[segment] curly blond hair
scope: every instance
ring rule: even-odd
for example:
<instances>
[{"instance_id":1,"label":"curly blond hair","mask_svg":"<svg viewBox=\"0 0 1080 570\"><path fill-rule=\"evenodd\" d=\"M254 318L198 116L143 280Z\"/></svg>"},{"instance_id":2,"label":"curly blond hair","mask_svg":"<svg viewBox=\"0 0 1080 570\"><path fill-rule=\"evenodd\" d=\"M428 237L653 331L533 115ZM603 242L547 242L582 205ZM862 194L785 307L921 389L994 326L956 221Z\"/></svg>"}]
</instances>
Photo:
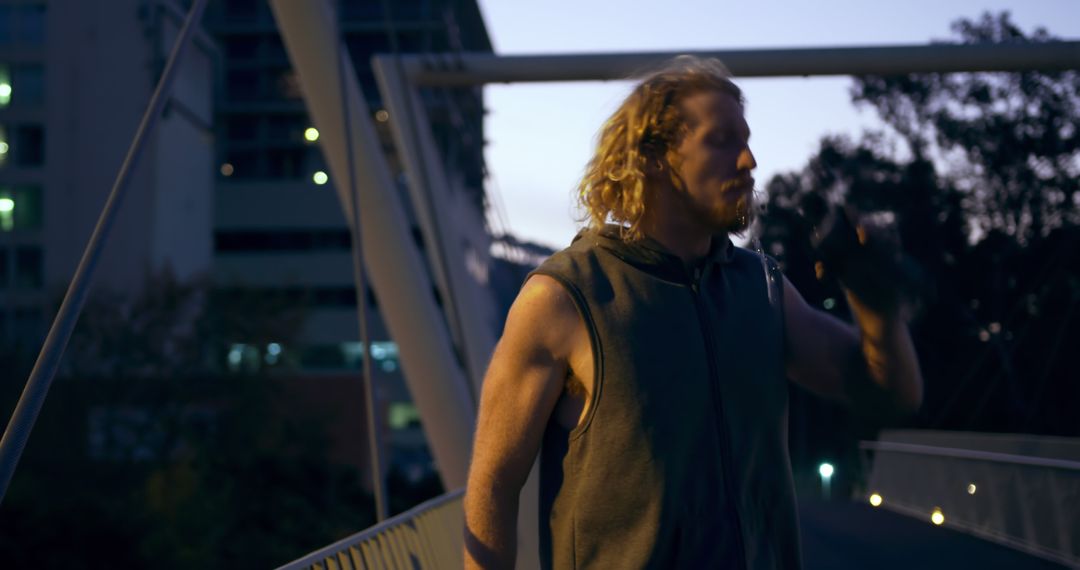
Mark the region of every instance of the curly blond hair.
<instances>
[{"instance_id":1,"label":"curly blond hair","mask_svg":"<svg viewBox=\"0 0 1080 570\"><path fill-rule=\"evenodd\" d=\"M582 212L581 221L598 230L610 220L622 226L622 239L631 241L642 238L640 226L645 210L647 166L652 160L669 167L666 155L679 141L685 126L680 103L688 95L714 89L733 94L742 106L744 99L741 91L732 81L730 72L718 59L683 55L675 58L640 78L637 86L605 123L599 133L595 153L587 165L578 189L578 202Z\"/></svg>"}]
</instances>

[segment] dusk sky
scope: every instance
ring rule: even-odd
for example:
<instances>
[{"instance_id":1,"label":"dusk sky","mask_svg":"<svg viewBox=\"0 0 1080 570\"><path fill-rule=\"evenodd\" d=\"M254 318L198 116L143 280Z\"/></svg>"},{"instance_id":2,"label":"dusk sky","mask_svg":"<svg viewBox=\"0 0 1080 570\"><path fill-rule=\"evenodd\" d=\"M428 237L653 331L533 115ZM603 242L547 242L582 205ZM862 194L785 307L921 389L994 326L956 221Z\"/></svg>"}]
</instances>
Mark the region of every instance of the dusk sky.
<instances>
[{"instance_id":1,"label":"dusk sky","mask_svg":"<svg viewBox=\"0 0 1080 570\"><path fill-rule=\"evenodd\" d=\"M721 50L725 49L918 44L953 38L949 24L960 17L977 18L985 11L1011 11L1014 20L1027 34L1040 25L1062 39L1080 39L1080 4L1075 0L915 0L907 2L868 2L861 0L735 2L680 0L665 3L639 0L550 0L542 3L499 0L479 0L497 55L558 53ZM591 155L597 130L631 88L627 82L583 82L487 86L486 91L488 145L486 156L492 176L488 190L502 203L508 229L522 238L561 248L577 232L573 194L582 169ZM856 137L865 127L880 128L881 124L871 110L858 110L849 100L850 77L737 80L748 98L747 117L754 134L750 144L760 166L755 175L761 186L776 173L801 168L826 133L846 133Z\"/></svg>"}]
</instances>

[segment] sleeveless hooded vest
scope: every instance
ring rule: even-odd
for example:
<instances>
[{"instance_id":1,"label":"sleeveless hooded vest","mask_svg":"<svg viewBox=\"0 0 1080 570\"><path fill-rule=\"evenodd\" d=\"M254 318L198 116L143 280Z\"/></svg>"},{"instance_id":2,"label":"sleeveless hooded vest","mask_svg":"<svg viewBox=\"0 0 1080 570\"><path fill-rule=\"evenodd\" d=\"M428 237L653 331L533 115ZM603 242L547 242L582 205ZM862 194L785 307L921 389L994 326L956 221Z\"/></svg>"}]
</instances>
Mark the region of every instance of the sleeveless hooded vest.
<instances>
[{"instance_id":1,"label":"sleeveless hooded vest","mask_svg":"<svg viewBox=\"0 0 1080 570\"><path fill-rule=\"evenodd\" d=\"M734 246L726 238L714 240L712 251L700 267L690 268L652 239L623 243L614 225L599 231L583 230L570 247L553 255L534 272L557 279L571 295L591 336L595 368L592 400L584 422L569 433L553 419L546 428L541 453L540 500L541 563L544 568L704 568L791 569L800 567L799 537L787 440L788 389L784 369L782 279L772 260Z\"/></svg>"}]
</instances>

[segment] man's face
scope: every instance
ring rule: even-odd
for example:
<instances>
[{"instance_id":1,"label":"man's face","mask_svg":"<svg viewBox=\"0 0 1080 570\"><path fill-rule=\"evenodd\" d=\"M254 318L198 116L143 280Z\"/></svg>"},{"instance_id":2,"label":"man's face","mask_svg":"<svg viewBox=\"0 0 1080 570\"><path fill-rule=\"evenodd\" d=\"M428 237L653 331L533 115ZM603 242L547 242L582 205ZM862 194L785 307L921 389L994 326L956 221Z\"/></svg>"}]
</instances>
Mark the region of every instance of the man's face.
<instances>
[{"instance_id":1,"label":"man's face","mask_svg":"<svg viewBox=\"0 0 1080 570\"><path fill-rule=\"evenodd\" d=\"M757 165L748 145L750 133L742 107L733 95L719 90L706 90L688 96L681 102L686 129L676 146L667 155L676 192L682 198L695 222L702 225L712 232L738 232L747 228L752 220L754 180L750 174Z\"/></svg>"}]
</instances>

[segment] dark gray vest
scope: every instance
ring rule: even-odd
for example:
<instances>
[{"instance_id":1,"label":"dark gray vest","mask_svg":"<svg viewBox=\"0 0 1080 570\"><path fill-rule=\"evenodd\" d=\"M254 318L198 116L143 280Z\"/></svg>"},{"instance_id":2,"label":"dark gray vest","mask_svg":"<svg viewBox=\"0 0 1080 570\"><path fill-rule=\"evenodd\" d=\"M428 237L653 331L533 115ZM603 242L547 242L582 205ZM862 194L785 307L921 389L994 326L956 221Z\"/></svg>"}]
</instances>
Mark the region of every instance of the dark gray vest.
<instances>
[{"instance_id":1,"label":"dark gray vest","mask_svg":"<svg viewBox=\"0 0 1080 570\"><path fill-rule=\"evenodd\" d=\"M568 248L550 257L536 272L559 280L572 295L590 333L595 363L593 400L585 422L569 433L552 420L547 427L542 448L540 493L541 561L544 568L714 568L791 569L800 567L799 538L787 442L788 389L784 371L784 335L780 275L770 259L770 281L760 256L718 239L703 266L693 270L649 238L628 245L618 238L616 228L582 232Z\"/></svg>"}]
</instances>

